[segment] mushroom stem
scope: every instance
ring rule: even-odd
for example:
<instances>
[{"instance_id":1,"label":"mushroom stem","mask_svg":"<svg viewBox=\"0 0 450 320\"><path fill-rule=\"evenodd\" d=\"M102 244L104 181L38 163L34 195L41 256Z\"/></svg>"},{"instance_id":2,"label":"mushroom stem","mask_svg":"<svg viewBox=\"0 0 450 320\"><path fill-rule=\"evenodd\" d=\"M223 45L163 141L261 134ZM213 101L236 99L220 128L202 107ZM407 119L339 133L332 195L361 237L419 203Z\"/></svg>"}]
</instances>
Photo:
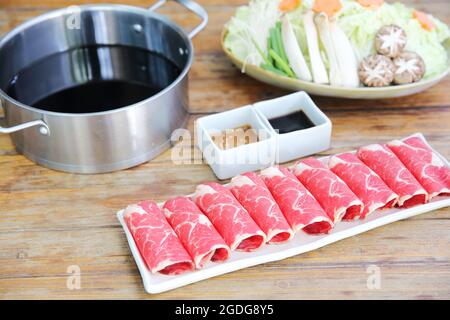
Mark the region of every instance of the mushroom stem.
<instances>
[{"instance_id":1,"label":"mushroom stem","mask_svg":"<svg viewBox=\"0 0 450 320\"><path fill-rule=\"evenodd\" d=\"M341 75L342 86L347 87L358 87L360 83L358 73L358 63L351 43L347 36L339 26L337 21L333 20L330 24L331 29L331 33L338 63L339 70Z\"/></svg>"},{"instance_id":2,"label":"mushroom stem","mask_svg":"<svg viewBox=\"0 0 450 320\"><path fill-rule=\"evenodd\" d=\"M335 49L330 29L330 23L328 17L326 13L321 12L315 16L314 20L317 26L319 33L321 41L325 49L329 62L330 84L336 86L341 86L343 82L341 78L341 74Z\"/></svg>"},{"instance_id":3,"label":"mushroom stem","mask_svg":"<svg viewBox=\"0 0 450 320\"><path fill-rule=\"evenodd\" d=\"M353 48L348 38L339 26L337 22L328 18L327 14L322 12L316 15L315 20L319 30L320 38L327 54L330 65L330 81L331 85L349 87L359 87L358 65Z\"/></svg>"},{"instance_id":4,"label":"mushroom stem","mask_svg":"<svg viewBox=\"0 0 450 320\"><path fill-rule=\"evenodd\" d=\"M311 66L313 81L320 84L329 84L329 78L319 50L318 36L316 28L313 19L314 14L312 11L308 11L303 17L303 21L306 35L307 43Z\"/></svg>"}]
</instances>

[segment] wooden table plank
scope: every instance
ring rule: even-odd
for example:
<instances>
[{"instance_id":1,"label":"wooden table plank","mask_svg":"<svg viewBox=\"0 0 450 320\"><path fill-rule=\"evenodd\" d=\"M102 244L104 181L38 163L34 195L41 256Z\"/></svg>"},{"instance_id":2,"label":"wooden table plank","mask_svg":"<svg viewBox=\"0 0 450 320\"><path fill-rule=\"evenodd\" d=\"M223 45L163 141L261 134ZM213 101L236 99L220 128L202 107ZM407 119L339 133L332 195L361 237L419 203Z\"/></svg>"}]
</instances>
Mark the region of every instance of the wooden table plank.
<instances>
[{"instance_id":1,"label":"wooden table plank","mask_svg":"<svg viewBox=\"0 0 450 320\"><path fill-rule=\"evenodd\" d=\"M197 183L216 179L207 164L176 165L171 162L171 151L167 151L152 161L132 169L101 175L77 175L62 173L40 167L16 153L8 135L0 135L0 298L146 298L150 299L183 298L326 298L450 298L450 209L446 208L380 228L300 256L239 271L158 295L146 295L123 233L115 216L116 211L130 203L147 198L163 201L171 196L191 193ZM388 140L422 131L437 150L450 160L450 76L438 85L423 93L404 98L372 101L335 99L314 97L315 101L333 122L332 148L322 154L330 154L353 149L361 145ZM190 74L190 109L193 114L187 127L192 131L195 119L207 113L221 111L288 93L283 90L264 85L240 73L221 52L219 37L223 25L234 12L237 5L247 3L242 0L234 0L224 3L217 0L200 0L210 13L210 24L195 40L196 59ZM5 32L27 19L52 9L91 1L42 0L38 3L27 0L0 0L0 32ZM444 0L423 1L408 1L450 23L450 8ZM160 11L188 28L194 26L198 20L177 5L170 4ZM381 290L367 289L367 267L372 264L380 267L382 278ZM82 290L69 290L66 286L69 265L80 265ZM133 5L148 6L150 2L139 0L126 2ZM201 162L201 155L191 147L195 162ZM121 0L108 0L110 4Z\"/></svg>"},{"instance_id":2,"label":"wooden table plank","mask_svg":"<svg viewBox=\"0 0 450 320\"><path fill-rule=\"evenodd\" d=\"M12 232L8 234L8 241L2 241L0 252L2 271L0 278L0 292L5 291L5 297L32 297L39 293L34 290L40 286L40 290L46 290L53 297L93 297L122 298L126 297L169 298L209 298L239 298L244 292L247 298L278 298L359 297L368 296L381 298L402 295L411 298L423 295L437 298L447 295L449 289L447 285L450 278L450 264L446 253L450 239L448 231L450 216L444 209L426 215L380 228L304 255L243 270L154 296L146 296L139 289L139 275L135 272L133 260L128 253L125 237L114 228L94 228L79 230L59 230L27 232ZM82 290L74 293L64 288L66 280L65 268L73 263L82 266ZM368 265L376 265L381 268L383 285L380 290L370 291L366 286ZM418 230L414 235L415 250L411 250L411 230ZM393 241L396 245L386 246L380 245ZM22 268L16 268L19 260ZM10 242L14 249L8 247Z\"/></svg>"}]
</instances>

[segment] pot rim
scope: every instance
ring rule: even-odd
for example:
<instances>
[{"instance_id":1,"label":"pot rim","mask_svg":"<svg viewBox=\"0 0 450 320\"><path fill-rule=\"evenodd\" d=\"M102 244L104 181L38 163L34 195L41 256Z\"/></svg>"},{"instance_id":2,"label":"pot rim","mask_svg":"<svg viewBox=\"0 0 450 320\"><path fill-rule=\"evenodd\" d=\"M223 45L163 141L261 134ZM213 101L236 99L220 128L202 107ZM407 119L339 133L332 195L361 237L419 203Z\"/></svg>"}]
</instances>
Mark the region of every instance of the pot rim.
<instances>
[{"instance_id":1,"label":"pot rim","mask_svg":"<svg viewBox=\"0 0 450 320\"><path fill-rule=\"evenodd\" d=\"M183 29L167 17L144 8L134 6L118 4L89 4L77 6L82 10L110 10L122 12L130 12L148 16L152 18L158 19L167 24L175 30L184 38L189 50L188 54L188 58L184 67L177 78L172 83L156 94L142 101L122 107L106 111L86 113L71 113L57 112L44 110L27 105L19 101L14 99L7 94L0 87L0 106L3 105L1 99L5 100L14 105L43 115L73 117L86 117L107 115L123 111L127 109L137 108L166 94L181 82L185 78L191 67L193 62L194 50L191 40ZM6 42L19 33L36 24L51 18L59 16L67 12L67 8L63 8L50 11L26 21L20 24L0 38L0 49Z\"/></svg>"}]
</instances>

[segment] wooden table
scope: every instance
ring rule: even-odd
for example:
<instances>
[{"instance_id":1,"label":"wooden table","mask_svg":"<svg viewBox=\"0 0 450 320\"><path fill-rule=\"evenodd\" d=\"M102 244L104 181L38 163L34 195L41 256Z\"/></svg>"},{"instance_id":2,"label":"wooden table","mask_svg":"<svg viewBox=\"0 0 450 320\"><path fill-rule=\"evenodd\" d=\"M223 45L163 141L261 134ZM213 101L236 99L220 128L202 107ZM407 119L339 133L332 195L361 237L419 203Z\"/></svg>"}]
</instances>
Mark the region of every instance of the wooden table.
<instances>
[{"instance_id":1,"label":"wooden table","mask_svg":"<svg viewBox=\"0 0 450 320\"><path fill-rule=\"evenodd\" d=\"M52 171L37 165L16 153L8 135L0 135L0 298L139 298L156 299L179 298L301 298L350 299L373 298L450 298L450 207L383 227L303 255L234 272L159 295L145 295L138 271L114 212L131 203L148 197L160 201L172 196L191 193L197 183L216 179L207 164L176 165L171 162L170 150L150 162L128 170L103 175L75 175ZM450 160L450 76L438 85L421 94L399 99L371 101L353 101L314 97L315 101L331 119L334 125L332 147L326 154L353 149L364 144L389 140L422 131L437 150ZM196 60L190 74L190 106L192 114L189 125L192 130L194 120L201 115L225 110L263 99L279 96L287 92L254 81L232 66L220 49L219 38L223 24L233 15L236 6L243 4L248 0L199 0L209 12L210 24L195 38ZM49 0L0 0L0 32L8 31L24 20L54 8L93 1ZM446 0L408 1L450 23L450 8ZM199 21L177 5L168 5L161 11L187 27L194 25ZM381 289L371 290L366 286L369 265L379 266L381 273ZM67 289L68 268L73 265L79 266L81 273L81 290ZM126 3L148 7L148 0L134 0ZM107 0L107 2L126 2L122 0Z\"/></svg>"}]
</instances>

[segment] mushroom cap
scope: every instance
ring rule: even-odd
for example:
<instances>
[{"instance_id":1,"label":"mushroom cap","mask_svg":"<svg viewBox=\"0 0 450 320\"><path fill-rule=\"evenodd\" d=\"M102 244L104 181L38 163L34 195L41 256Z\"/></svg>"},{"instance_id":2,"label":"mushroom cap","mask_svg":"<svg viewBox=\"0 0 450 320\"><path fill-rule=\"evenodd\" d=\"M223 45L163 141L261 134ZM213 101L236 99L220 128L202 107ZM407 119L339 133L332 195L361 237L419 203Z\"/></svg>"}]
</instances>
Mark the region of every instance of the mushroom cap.
<instances>
[{"instance_id":1,"label":"mushroom cap","mask_svg":"<svg viewBox=\"0 0 450 320\"><path fill-rule=\"evenodd\" d=\"M414 52L405 51L393 60L394 66L395 66L394 81L397 84L404 84L416 82L422 79L424 75L426 70L424 61L420 55Z\"/></svg>"},{"instance_id":2,"label":"mushroom cap","mask_svg":"<svg viewBox=\"0 0 450 320\"><path fill-rule=\"evenodd\" d=\"M401 27L391 24L393 25L386 25L379 29L375 37L375 47L378 53L387 56L391 58L395 58L402 52L406 45L407 41L407 36L405 31Z\"/></svg>"},{"instance_id":3,"label":"mushroom cap","mask_svg":"<svg viewBox=\"0 0 450 320\"><path fill-rule=\"evenodd\" d=\"M370 87L378 87L387 86L391 84L394 78L395 67L391 59L385 56L376 54L375 55L371 55L363 59L360 64L358 72L361 82Z\"/></svg>"}]
</instances>

